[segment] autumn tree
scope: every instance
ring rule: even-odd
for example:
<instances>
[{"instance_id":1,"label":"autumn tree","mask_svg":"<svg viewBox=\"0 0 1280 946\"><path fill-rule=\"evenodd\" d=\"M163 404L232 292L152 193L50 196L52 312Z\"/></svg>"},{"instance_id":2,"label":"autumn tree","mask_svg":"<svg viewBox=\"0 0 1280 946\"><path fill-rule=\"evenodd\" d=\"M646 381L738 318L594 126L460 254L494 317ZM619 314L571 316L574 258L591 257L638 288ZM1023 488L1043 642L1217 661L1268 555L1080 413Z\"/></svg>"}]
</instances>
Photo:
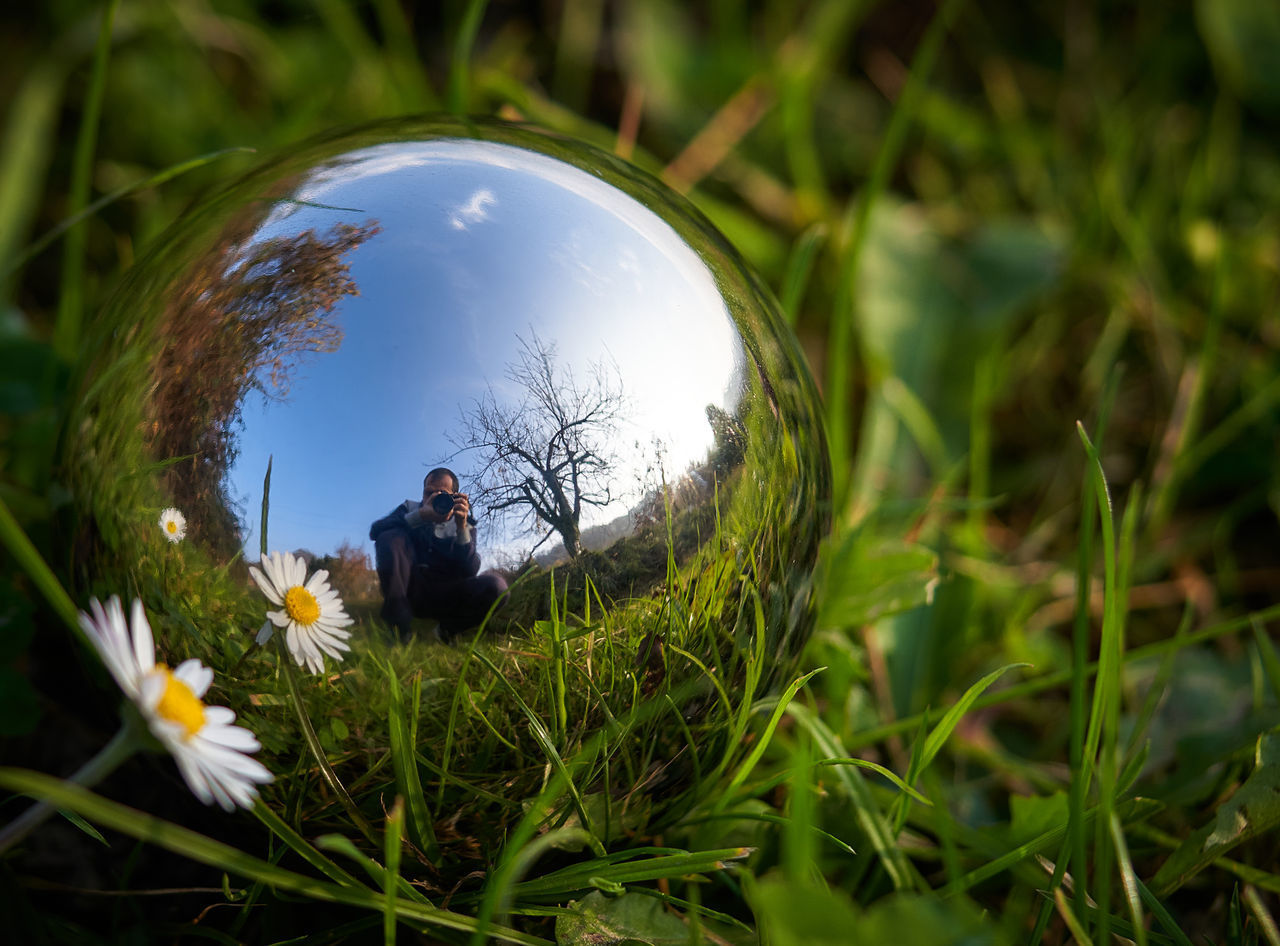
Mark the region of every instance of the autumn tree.
<instances>
[{"instance_id":1,"label":"autumn tree","mask_svg":"<svg viewBox=\"0 0 1280 946\"><path fill-rule=\"evenodd\" d=\"M341 299L360 294L345 256L380 231L373 221L361 226L339 223L320 235L315 230L255 241L250 234L226 238L219 249L185 275L165 311L160 333L165 345L156 354L152 372L156 385L149 404L148 424L152 447L158 458L178 460L167 475L170 495L203 534L230 552L239 546L238 525L223 490L223 480L236 455L235 434L245 396L255 389L268 397L282 398L287 394L292 371L306 354L336 351L344 338L342 328L330 317Z\"/></svg>"},{"instance_id":2,"label":"autumn tree","mask_svg":"<svg viewBox=\"0 0 1280 946\"><path fill-rule=\"evenodd\" d=\"M382 602L377 574L367 552L344 539L332 553L316 558L311 565L315 568L323 568L328 571L331 586L339 591L348 609L354 604L371 607Z\"/></svg>"},{"instance_id":3,"label":"autumn tree","mask_svg":"<svg viewBox=\"0 0 1280 946\"><path fill-rule=\"evenodd\" d=\"M627 403L615 368L600 361L590 366L585 378L557 364L555 347L534 335L520 339L520 354L506 366L505 377L523 392L516 401L500 401L491 386L470 408L462 411L460 428L452 440L460 453L473 452L479 464L471 476L475 486L472 502L494 514L514 516L520 525L545 533L538 545L557 534L570 558L580 552L580 522L584 507L605 507L614 500L613 481L618 458L613 448Z\"/></svg>"}]
</instances>

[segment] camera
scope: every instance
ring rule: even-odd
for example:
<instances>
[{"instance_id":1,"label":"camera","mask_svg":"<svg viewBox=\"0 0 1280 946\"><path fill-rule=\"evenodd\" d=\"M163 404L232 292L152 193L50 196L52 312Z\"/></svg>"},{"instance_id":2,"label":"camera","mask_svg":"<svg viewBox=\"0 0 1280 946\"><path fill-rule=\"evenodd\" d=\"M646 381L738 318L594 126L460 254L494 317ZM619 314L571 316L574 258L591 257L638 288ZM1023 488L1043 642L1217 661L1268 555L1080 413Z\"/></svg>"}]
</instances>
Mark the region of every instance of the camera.
<instances>
[{"instance_id":1,"label":"camera","mask_svg":"<svg viewBox=\"0 0 1280 946\"><path fill-rule=\"evenodd\" d=\"M434 495L431 500L431 507L436 514L442 516L446 516L452 511L457 494L442 492Z\"/></svg>"}]
</instances>

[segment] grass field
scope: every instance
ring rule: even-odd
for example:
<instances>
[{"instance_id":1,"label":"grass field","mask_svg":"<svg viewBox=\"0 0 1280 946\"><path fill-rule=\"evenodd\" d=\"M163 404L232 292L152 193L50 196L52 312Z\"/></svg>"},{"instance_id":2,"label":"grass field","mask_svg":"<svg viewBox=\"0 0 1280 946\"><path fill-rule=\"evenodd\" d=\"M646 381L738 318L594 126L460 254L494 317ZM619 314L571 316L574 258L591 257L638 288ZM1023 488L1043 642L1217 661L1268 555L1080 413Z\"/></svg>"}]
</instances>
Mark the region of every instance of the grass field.
<instances>
[{"instance_id":1,"label":"grass field","mask_svg":"<svg viewBox=\"0 0 1280 946\"><path fill-rule=\"evenodd\" d=\"M336 942L699 943L1280 944L1280 661L1274 641L1280 595L1280 7L1257 2L711 2L447 3L68 0L0 11L0 539L0 825L12 824L36 797L63 809L0 856L0 906L23 943ZM72 398L110 290L194 199L270 153L334 125L429 111L529 120L624 156L687 196L738 248L777 296L822 389L833 476L832 525L815 567L818 621L796 666L778 679L748 650L723 688L710 675L600 678L579 668L644 666L649 628L680 614L699 654L700 616L732 612L763 636L786 618L710 567L668 571L666 608L551 607L504 645L359 647L338 672L303 690L278 654L242 644L263 619L240 582L178 545L182 568L146 558L85 570L85 458L66 456L81 406ZM211 668L238 672L209 695L254 727L275 780L250 814L201 806L164 754L110 758L120 694L74 626L90 594L143 597L163 649L184 640ZM65 779L95 757L105 770Z\"/></svg>"}]
</instances>

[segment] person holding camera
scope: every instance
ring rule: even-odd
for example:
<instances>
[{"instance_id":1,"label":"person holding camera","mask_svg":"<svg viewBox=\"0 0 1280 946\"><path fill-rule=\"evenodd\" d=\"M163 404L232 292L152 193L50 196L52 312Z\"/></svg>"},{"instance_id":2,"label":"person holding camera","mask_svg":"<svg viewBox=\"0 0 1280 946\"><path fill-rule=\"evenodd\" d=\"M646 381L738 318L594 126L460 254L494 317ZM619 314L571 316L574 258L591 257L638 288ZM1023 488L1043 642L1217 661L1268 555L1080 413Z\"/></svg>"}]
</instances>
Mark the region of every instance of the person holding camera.
<instances>
[{"instance_id":1,"label":"person holding camera","mask_svg":"<svg viewBox=\"0 0 1280 946\"><path fill-rule=\"evenodd\" d=\"M425 477L421 504L409 499L370 526L370 538L374 541L376 568L384 599L381 615L404 638L410 633L412 617L437 619L441 639L447 641L467 629L478 625L506 592L508 583L499 575L490 571L479 575L480 557L476 549L475 528L467 495L460 492L458 478L451 470L442 467L431 470Z\"/></svg>"}]
</instances>

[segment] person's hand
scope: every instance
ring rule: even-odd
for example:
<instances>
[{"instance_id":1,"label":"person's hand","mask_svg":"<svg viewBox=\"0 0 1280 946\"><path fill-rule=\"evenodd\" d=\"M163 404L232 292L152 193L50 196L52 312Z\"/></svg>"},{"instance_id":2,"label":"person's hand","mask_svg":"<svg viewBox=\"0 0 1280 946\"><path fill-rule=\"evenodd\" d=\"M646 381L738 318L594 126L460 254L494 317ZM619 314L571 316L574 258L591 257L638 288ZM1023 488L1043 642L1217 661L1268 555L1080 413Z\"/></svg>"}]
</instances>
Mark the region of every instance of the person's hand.
<instances>
[{"instance_id":1,"label":"person's hand","mask_svg":"<svg viewBox=\"0 0 1280 946\"><path fill-rule=\"evenodd\" d=\"M453 515L452 507L445 513L438 512L434 505L434 500L442 494L447 494L448 490L437 490L424 494L418 517L423 521L438 524L446 523Z\"/></svg>"},{"instance_id":2,"label":"person's hand","mask_svg":"<svg viewBox=\"0 0 1280 946\"><path fill-rule=\"evenodd\" d=\"M457 519L459 527L465 525L470 515L470 508L467 494L457 492L454 496L454 505L449 516Z\"/></svg>"}]
</instances>

